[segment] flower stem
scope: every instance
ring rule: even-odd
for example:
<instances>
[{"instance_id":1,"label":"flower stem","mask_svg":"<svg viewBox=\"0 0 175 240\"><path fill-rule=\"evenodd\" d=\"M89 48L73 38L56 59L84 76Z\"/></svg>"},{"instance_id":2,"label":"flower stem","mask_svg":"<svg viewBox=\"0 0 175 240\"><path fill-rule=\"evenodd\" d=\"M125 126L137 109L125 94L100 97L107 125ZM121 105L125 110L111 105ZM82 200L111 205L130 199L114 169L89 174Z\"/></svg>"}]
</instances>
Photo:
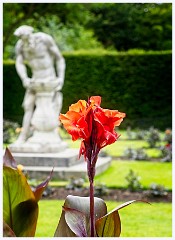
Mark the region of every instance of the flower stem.
<instances>
[{"instance_id":1,"label":"flower stem","mask_svg":"<svg viewBox=\"0 0 175 240\"><path fill-rule=\"evenodd\" d=\"M90 229L91 237L95 237L95 216L94 201L94 188L93 181L90 181Z\"/></svg>"},{"instance_id":2,"label":"flower stem","mask_svg":"<svg viewBox=\"0 0 175 240\"><path fill-rule=\"evenodd\" d=\"M92 168L91 163L89 160L87 163L87 169L90 185L90 190L89 188L90 194L90 235L91 237L95 237L95 216L94 199L94 181L95 171L95 167L93 167Z\"/></svg>"}]
</instances>

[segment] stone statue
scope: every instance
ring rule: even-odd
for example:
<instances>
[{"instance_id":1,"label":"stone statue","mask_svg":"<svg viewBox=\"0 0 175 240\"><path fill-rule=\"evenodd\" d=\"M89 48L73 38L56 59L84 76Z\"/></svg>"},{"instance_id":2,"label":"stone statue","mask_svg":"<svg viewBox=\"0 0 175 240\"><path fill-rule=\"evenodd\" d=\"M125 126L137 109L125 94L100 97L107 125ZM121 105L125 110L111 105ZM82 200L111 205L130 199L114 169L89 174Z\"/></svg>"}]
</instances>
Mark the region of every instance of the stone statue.
<instances>
[{"instance_id":1,"label":"stone statue","mask_svg":"<svg viewBox=\"0 0 175 240\"><path fill-rule=\"evenodd\" d=\"M62 107L62 94L60 91L62 88L64 83L65 69L65 61L56 44L52 37L45 33L41 32L33 33L34 29L30 26L23 25L16 29L14 35L20 38L17 42L15 49L16 51L16 69L19 76L26 91L23 102L24 114L22 125L22 131L15 143L16 147L18 145L24 144L24 151L32 151L32 149L36 151L46 152L51 150L55 151L61 143L64 145L58 133L58 117ZM31 126L33 127L33 136L29 138L29 134ZM31 71L32 75L31 77L28 76L27 65L28 65ZM42 150L44 145L46 150Z\"/></svg>"}]
</instances>

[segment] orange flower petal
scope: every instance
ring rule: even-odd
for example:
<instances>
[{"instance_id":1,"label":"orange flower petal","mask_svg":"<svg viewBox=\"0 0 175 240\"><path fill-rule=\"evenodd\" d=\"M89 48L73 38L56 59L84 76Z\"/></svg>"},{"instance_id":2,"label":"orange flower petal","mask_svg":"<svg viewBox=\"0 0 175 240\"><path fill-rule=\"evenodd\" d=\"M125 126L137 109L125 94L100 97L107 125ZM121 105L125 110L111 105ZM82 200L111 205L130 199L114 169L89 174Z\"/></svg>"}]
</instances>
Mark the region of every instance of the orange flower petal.
<instances>
[{"instance_id":1,"label":"orange flower petal","mask_svg":"<svg viewBox=\"0 0 175 240\"><path fill-rule=\"evenodd\" d=\"M96 105L94 106L100 106L101 102L101 97L99 96L94 96L90 97L90 102L92 106Z\"/></svg>"},{"instance_id":2,"label":"orange flower petal","mask_svg":"<svg viewBox=\"0 0 175 240\"><path fill-rule=\"evenodd\" d=\"M60 114L60 120L63 124L68 133L72 135L72 138L74 141L78 139L79 138L87 139L89 137L90 133L89 134L88 124L85 120L84 116L79 114L78 112L70 111L69 111L65 114Z\"/></svg>"},{"instance_id":3,"label":"orange flower petal","mask_svg":"<svg viewBox=\"0 0 175 240\"><path fill-rule=\"evenodd\" d=\"M86 112L87 102L84 100L79 100L77 103L73 104L69 107L69 111L73 111L77 112L81 114L82 112L83 114L85 110Z\"/></svg>"}]
</instances>

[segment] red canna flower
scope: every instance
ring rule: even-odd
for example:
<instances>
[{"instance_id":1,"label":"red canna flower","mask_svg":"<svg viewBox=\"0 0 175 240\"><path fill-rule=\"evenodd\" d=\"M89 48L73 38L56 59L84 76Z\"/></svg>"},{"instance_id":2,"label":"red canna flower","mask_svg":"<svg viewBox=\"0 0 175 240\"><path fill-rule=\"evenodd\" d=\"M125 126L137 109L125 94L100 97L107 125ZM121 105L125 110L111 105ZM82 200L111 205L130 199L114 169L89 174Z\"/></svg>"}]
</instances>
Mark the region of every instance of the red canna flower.
<instances>
[{"instance_id":1,"label":"red canna flower","mask_svg":"<svg viewBox=\"0 0 175 240\"><path fill-rule=\"evenodd\" d=\"M120 135L119 135L114 131L115 127L115 126L119 126L125 116L125 113L122 113L114 110L110 110L106 109L98 108L94 115L94 119L97 130L97 144L99 148L102 148L113 143L118 139Z\"/></svg>"},{"instance_id":2,"label":"red canna flower","mask_svg":"<svg viewBox=\"0 0 175 240\"><path fill-rule=\"evenodd\" d=\"M95 223L94 200L94 189L93 185L95 173L95 167L98 155L100 149L108 145L114 143L118 139L120 135L115 132L115 126L119 126L126 114L115 110L104 109L100 107L101 101L101 96L92 96L87 102L83 100L79 100L77 103L73 104L69 107L69 111L65 114L60 114L60 120L63 124L68 133L72 136L72 140L82 139L80 149L79 156L84 155L85 160L87 160L87 171L90 184L90 221L91 237L95 237Z\"/></svg>"},{"instance_id":3,"label":"red canna flower","mask_svg":"<svg viewBox=\"0 0 175 240\"><path fill-rule=\"evenodd\" d=\"M101 96L92 96L87 103L85 100L79 100L77 103L73 104L69 107L69 111L65 114L60 114L60 119L68 133L72 136L72 140L82 139L82 142L80 150L80 155L83 154L86 159L87 155L85 150L88 146L93 143L93 148L99 150L104 147L115 142L119 137L120 135L114 132L115 126L119 126L126 114L115 110L104 109L100 107L101 101Z\"/></svg>"}]
</instances>

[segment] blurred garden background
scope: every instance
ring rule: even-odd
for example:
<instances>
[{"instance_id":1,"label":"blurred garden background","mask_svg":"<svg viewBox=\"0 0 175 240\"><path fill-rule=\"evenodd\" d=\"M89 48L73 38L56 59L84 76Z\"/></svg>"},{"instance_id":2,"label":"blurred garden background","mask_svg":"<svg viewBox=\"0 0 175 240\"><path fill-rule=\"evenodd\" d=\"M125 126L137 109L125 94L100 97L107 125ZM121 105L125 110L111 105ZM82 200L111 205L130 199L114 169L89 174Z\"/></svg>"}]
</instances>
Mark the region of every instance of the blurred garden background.
<instances>
[{"instance_id":1,"label":"blurred garden background","mask_svg":"<svg viewBox=\"0 0 175 240\"><path fill-rule=\"evenodd\" d=\"M31 25L35 30L44 32L53 36L66 61L66 73L63 91L63 104L62 113L66 112L70 104L74 103L81 99L87 100L88 96L98 95L102 96L102 108L117 109L127 115L117 132L122 135L116 143L105 148L101 154L112 156L112 164L104 173L97 176L95 181L96 189L96 196L106 199L109 210L126 200L139 199L148 199L152 206L138 203L120 211L122 223L122 237L171 237L172 233L172 139L172 11L172 4L168 3L54 3L3 3L3 10L3 92L3 127L4 147L15 141L21 130L23 112L22 103L25 91L15 69L15 45L18 39L12 34L19 25ZM69 194L87 194L88 190L87 179L72 179L65 181L53 177L40 203L40 212L36 234L39 237L52 237L56 228L65 196ZM80 142L73 142L61 126L60 133L63 139L73 148L79 148ZM39 181L28 177L30 183L34 188Z\"/></svg>"}]
</instances>

